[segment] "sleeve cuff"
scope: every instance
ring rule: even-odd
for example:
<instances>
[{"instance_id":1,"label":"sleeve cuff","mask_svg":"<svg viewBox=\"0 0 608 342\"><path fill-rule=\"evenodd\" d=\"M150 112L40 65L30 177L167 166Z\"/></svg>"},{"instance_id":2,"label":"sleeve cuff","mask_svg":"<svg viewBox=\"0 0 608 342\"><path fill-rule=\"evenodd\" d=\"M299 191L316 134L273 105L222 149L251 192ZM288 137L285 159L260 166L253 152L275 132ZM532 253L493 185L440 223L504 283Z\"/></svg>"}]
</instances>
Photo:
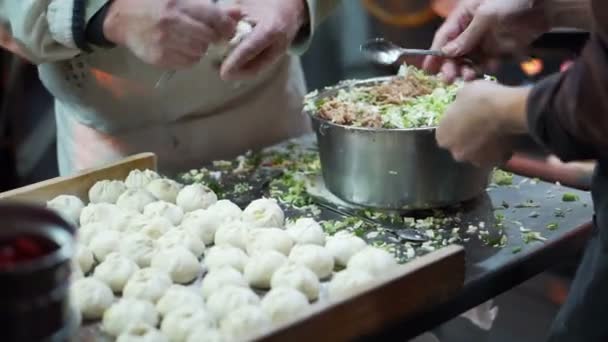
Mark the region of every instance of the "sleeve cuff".
<instances>
[{"instance_id":1,"label":"sleeve cuff","mask_svg":"<svg viewBox=\"0 0 608 342\"><path fill-rule=\"evenodd\" d=\"M86 24L109 0L52 0L47 9L47 22L52 38L60 44L67 47L81 50L85 47L84 32Z\"/></svg>"},{"instance_id":2,"label":"sleeve cuff","mask_svg":"<svg viewBox=\"0 0 608 342\"><path fill-rule=\"evenodd\" d=\"M306 0L306 9L308 12L308 22L303 25L296 36L291 45L288 52L293 55L299 56L303 54L309 47L313 37L314 31L316 24L317 2L316 0Z\"/></svg>"}]
</instances>

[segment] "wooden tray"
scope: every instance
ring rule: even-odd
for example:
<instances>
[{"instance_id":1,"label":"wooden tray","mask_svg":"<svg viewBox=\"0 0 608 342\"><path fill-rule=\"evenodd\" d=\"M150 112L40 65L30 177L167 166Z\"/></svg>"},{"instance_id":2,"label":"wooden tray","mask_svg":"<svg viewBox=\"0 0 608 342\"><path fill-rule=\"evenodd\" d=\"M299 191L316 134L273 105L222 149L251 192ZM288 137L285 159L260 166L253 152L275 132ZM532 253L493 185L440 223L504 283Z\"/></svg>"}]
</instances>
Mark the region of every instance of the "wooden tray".
<instances>
[{"instance_id":1,"label":"wooden tray","mask_svg":"<svg viewBox=\"0 0 608 342\"><path fill-rule=\"evenodd\" d=\"M438 250L402 265L380 283L371 287L357 296L338 302L315 305L311 314L287 325L279 327L259 339L266 341L339 341L350 340L380 330L386 325L414 315L450 298L462 288L465 277L465 254L464 247L453 245ZM103 179L124 179L132 169L149 169L156 170L156 156L151 153L141 153L104 167L85 171L73 176L55 178L0 194L0 201L22 201L42 204L60 194L70 194L80 197L83 201L88 202L88 189L96 182Z\"/></svg>"}]
</instances>

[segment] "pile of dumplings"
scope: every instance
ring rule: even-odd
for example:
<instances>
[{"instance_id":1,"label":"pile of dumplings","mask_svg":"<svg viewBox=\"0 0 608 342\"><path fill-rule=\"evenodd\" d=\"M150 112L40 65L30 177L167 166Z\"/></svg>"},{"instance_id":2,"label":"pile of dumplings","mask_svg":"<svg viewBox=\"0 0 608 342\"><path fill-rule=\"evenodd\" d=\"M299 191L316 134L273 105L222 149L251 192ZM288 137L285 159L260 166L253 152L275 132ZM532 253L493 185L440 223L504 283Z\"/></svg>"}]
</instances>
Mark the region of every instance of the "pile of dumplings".
<instances>
[{"instance_id":1,"label":"pile of dumplings","mask_svg":"<svg viewBox=\"0 0 608 342\"><path fill-rule=\"evenodd\" d=\"M301 218L286 225L285 214L274 199L263 198L253 201L243 210L229 200L219 200L214 192L202 184L183 185L162 177L152 170L132 170L125 180L101 180L91 187L87 205L75 196L61 195L48 202L47 206L78 227L71 288L72 301L85 321L101 321L101 330L121 342L142 341L152 342L237 341L253 338L275 327L306 315L314 305L322 305L351 296L367 288L398 265L395 258L384 250L368 246L362 239L344 231L329 237L313 218Z\"/></svg>"}]
</instances>

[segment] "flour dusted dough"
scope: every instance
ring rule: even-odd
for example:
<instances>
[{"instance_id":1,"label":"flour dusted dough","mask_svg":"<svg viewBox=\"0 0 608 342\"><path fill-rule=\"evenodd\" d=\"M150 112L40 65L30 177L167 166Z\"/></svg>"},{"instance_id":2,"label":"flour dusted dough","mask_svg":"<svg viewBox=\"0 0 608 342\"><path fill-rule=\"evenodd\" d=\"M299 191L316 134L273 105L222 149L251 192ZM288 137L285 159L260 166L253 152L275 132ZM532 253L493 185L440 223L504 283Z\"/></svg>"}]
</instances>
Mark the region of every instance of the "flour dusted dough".
<instances>
[{"instance_id":1,"label":"flour dusted dough","mask_svg":"<svg viewBox=\"0 0 608 342\"><path fill-rule=\"evenodd\" d=\"M228 266L216 268L208 272L203 278L201 288L202 295L206 300L213 293L222 288L229 285L234 286L246 287L248 286L247 282L241 273L237 270Z\"/></svg>"},{"instance_id":2,"label":"flour dusted dough","mask_svg":"<svg viewBox=\"0 0 608 342\"><path fill-rule=\"evenodd\" d=\"M211 213L218 216L223 218L228 221L241 220L243 212L236 204L229 200L225 200L220 200L210 206L207 210Z\"/></svg>"},{"instance_id":3,"label":"flour dusted dough","mask_svg":"<svg viewBox=\"0 0 608 342\"><path fill-rule=\"evenodd\" d=\"M271 280L271 288L286 287L293 288L303 293L307 297L310 302L318 298L320 286L319 280L313 271L302 265L294 264L288 264L278 269L274 274Z\"/></svg>"},{"instance_id":4,"label":"flour dusted dough","mask_svg":"<svg viewBox=\"0 0 608 342\"><path fill-rule=\"evenodd\" d=\"M227 314L245 305L258 305L260 301L259 297L249 288L228 285L211 294L207 300L207 307L210 313L217 319L221 321Z\"/></svg>"},{"instance_id":5,"label":"flour dusted dough","mask_svg":"<svg viewBox=\"0 0 608 342\"><path fill-rule=\"evenodd\" d=\"M325 233L322 228L321 225L311 218L300 218L293 224L287 227L287 232L295 244L316 244L321 246L325 245L326 237Z\"/></svg>"},{"instance_id":6,"label":"flour dusted dough","mask_svg":"<svg viewBox=\"0 0 608 342\"><path fill-rule=\"evenodd\" d=\"M159 239L162 236L174 227L172 223L168 219L164 217L152 217L148 218L144 217L140 219L135 221L131 225L128 230L131 233L139 232L155 240Z\"/></svg>"},{"instance_id":7,"label":"flour dusted dough","mask_svg":"<svg viewBox=\"0 0 608 342\"><path fill-rule=\"evenodd\" d=\"M278 287L269 291L263 298L261 302L261 308L275 324L281 324L292 320L304 315L310 307L310 304L306 296L299 291L295 289L287 287Z\"/></svg>"},{"instance_id":8,"label":"flour dusted dough","mask_svg":"<svg viewBox=\"0 0 608 342\"><path fill-rule=\"evenodd\" d=\"M250 257L244 269L244 275L249 285L256 288L265 289L269 289L271 279L275 271L281 267L287 262L287 258L280 252L272 250L263 251L257 252Z\"/></svg>"},{"instance_id":9,"label":"flour dusted dough","mask_svg":"<svg viewBox=\"0 0 608 342\"><path fill-rule=\"evenodd\" d=\"M161 324L161 331L173 342L185 342L188 336L195 328L205 327L212 329L215 325L213 318L210 314L201 308L190 306L183 307L170 312L165 316Z\"/></svg>"},{"instance_id":10,"label":"flour dusted dough","mask_svg":"<svg viewBox=\"0 0 608 342\"><path fill-rule=\"evenodd\" d=\"M175 228L170 230L162 236L157 240L157 244L159 249L167 249L175 247L185 247L191 252L198 258L203 255L205 249L205 245L197 236L182 228Z\"/></svg>"},{"instance_id":11,"label":"flour dusted dough","mask_svg":"<svg viewBox=\"0 0 608 342\"><path fill-rule=\"evenodd\" d=\"M92 252L95 258L99 262L103 262L108 254L117 251L122 237L122 233L112 230L104 230L95 235L92 239L90 243L89 248Z\"/></svg>"},{"instance_id":12,"label":"flour dusted dough","mask_svg":"<svg viewBox=\"0 0 608 342\"><path fill-rule=\"evenodd\" d=\"M334 259L331 253L322 246L311 244L306 244L304 245L298 245L294 246L289 255L289 261L296 264L300 264L307 267L315 273L319 279L326 279L332 274L334 267Z\"/></svg>"},{"instance_id":13,"label":"flour dusted dough","mask_svg":"<svg viewBox=\"0 0 608 342\"><path fill-rule=\"evenodd\" d=\"M118 207L124 210L133 211L140 213L143 213L144 207L147 205L156 201L156 198L148 191L142 188L130 188L120 195L116 203Z\"/></svg>"},{"instance_id":14,"label":"flour dusted dough","mask_svg":"<svg viewBox=\"0 0 608 342\"><path fill-rule=\"evenodd\" d=\"M229 54L239 43L245 39L247 35L251 33L254 27L249 23L242 20L237 23L235 35L229 41L225 41L218 44L213 45L209 46L208 55L212 59L213 63L221 65L221 64Z\"/></svg>"},{"instance_id":15,"label":"flour dusted dough","mask_svg":"<svg viewBox=\"0 0 608 342\"><path fill-rule=\"evenodd\" d=\"M210 248L207 252L203 260L204 264L208 270L213 270L220 267L229 266L234 268L240 272L243 272L246 262L247 264L248 256L239 248L227 245L218 245Z\"/></svg>"},{"instance_id":16,"label":"flour dusted dough","mask_svg":"<svg viewBox=\"0 0 608 342\"><path fill-rule=\"evenodd\" d=\"M82 209L79 220L81 227L90 223L98 222L106 224L108 228L112 229L112 223L118 215L124 215L124 211L114 204L106 203L90 203Z\"/></svg>"},{"instance_id":17,"label":"flour dusted dough","mask_svg":"<svg viewBox=\"0 0 608 342\"><path fill-rule=\"evenodd\" d=\"M60 195L47 202L46 207L56 212L71 224L78 225L81 212L84 207L84 203L78 197L70 195Z\"/></svg>"},{"instance_id":18,"label":"flour dusted dough","mask_svg":"<svg viewBox=\"0 0 608 342\"><path fill-rule=\"evenodd\" d=\"M152 303L136 299L123 298L115 303L104 313L102 323L102 330L112 336L118 336L124 332L126 332L128 327L132 324L144 324L152 326L156 326L159 320L158 314Z\"/></svg>"},{"instance_id":19,"label":"flour dusted dough","mask_svg":"<svg viewBox=\"0 0 608 342\"><path fill-rule=\"evenodd\" d=\"M366 271L355 269L345 269L335 274L327 286L329 300L338 300L352 296L360 292L374 282L374 278Z\"/></svg>"},{"instance_id":20,"label":"flour dusted dough","mask_svg":"<svg viewBox=\"0 0 608 342\"><path fill-rule=\"evenodd\" d=\"M184 214L182 209L178 206L174 204L163 201L156 201L145 206L143 212L143 216L150 218L159 217L163 217L167 219L174 225L178 225L182 220Z\"/></svg>"},{"instance_id":21,"label":"flour dusted dough","mask_svg":"<svg viewBox=\"0 0 608 342\"><path fill-rule=\"evenodd\" d=\"M271 320L259 306L247 305L239 308L227 314L225 318L220 323L220 330L228 339L239 341L255 337L266 330L271 326Z\"/></svg>"},{"instance_id":22,"label":"flour dusted dough","mask_svg":"<svg viewBox=\"0 0 608 342\"><path fill-rule=\"evenodd\" d=\"M83 273L88 273L92 268L95 262L93 254L86 246L81 244L77 244L75 257L80 268Z\"/></svg>"},{"instance_id":23,"label":"flour dusted dough","mask_svg":"<svg viewBox=\"0 0 608 342\"><path fill-rule=\"evenodd\" d=\"M76 306L80 311L84 319L97 319L101 318L106 309L110 307L113 301L113 294L110 288L102 282L93 278L83 278L77 280L72 284L70 289L72 298Z\"/></svg>"},{"instance_id":24,"label":"flour dusted dough","mask_svg":"<svg viewBox=\"0 0 608 342\"><path fill-rule=\"evenodd\" d=\"M356 253L364 249L367 245L363 239L346 232L340 232L335 235L328 238L325 247L333 256L336 264L342 266L346 266L350 258Z\"/></svg>"},{"instance_id":25,"label":"flour dusted dough","mask_svg":"<svg viewBox=\"0 0 608 342\"><path fill-rule=\"evenodd\" d=\"M120 241L119 250L120 253L134 261L139 267L143 268L149 266L153 255L156 249L156 241L142 233L133 233L127 235Z\"/></svg>"},{"instance_id":26,"label":"flour dusted dough","mask_svg":"<svg viewBox=\"0 0 608 342\"><path fill-rule=\"evenodd\" d=\"M81 244L87 246L89 245L94 236L95 236L100 232L110 228L100 222L93 222L80 227L76 232L77 236L77 241Z\"/></svg>"},{"instance_id":27,"label":"flour dusted dough","mask_svg":"<svg viewBox=\"0 0 608 342\"><path fill-rule=\"evenodd\" d=\"M255 252L269 250L275 250L285 255L288 255L293 245L293 242L285 230L278 228L260 228L250 230L246 245L246 250L249 255L253 255Z\"/></svg>"},{"instance_id":28,"label":"flour dusted dough","mask_svg":"<svg viewBox=\"0 0 608 342\"><path fill-rule=\"evenodd\" d=\"M176 198L176 202L179 207L181 207L184 212L188 212L200 209L207 209L218 200L217 196L211 189L204 185L200 184L193 184L185 186L183 189L181 189Z\"/></svg>"},{"instance_id":29,"label":"flour dusted dough","mask_svg":"<svg viewBox=\"0 0 608 342\"><path fill-rule=\"evenodd\" d=\"M267 198L262 198L253 201L247 206L243 213L243 220L254 227L263 228L269 228L273 227L282 228L284 225L284 214L276 200Z\"/></svg>"},{"instance_id":30,"label":"flour dusted dough","mask_svg":"<svg viewBox=\"0 0 608 342\"><path fill-rule=\"evenodd\" d=\"M215 245L228 245L236 247L245 250L248 238L249 231L249 227L244 223L239 221L234 221L221 225L215 234Z\"/></svg>"},{"instance_id":31,"label":"flour dusted dough","mask_svg":"<svg viewBox=\"0 0 608 342\"><path fill-rule=\"evenodd\" d=\"M206 245L210 245L214 243L216 231L224 224L235 221L240 221L242 214L241 209L229 200L220 200L206 209L199 209L185 214L182 223L183 228L197 235Z\"/></svg>"},{"instance_id":32,"label":"flour dusted dough","mask_svg":"<svg viewBox=\"0 0 608 342\"><path fill-rule=\"evenodd\" d=\"M161 249L156 252L151 261L151 267L161 270L168 273L174 283L184 284L192 282L198 276L201 271L201 266L198 261L196 256L183 246L177 246L167 249Z\"/></svg>"},{"instance_id":33,"label":"flour dusted dough","mask_svg":"<svg viewBox=\"0 0 608 342\"><path fill-rule=\"evenodd\" d=\"M153 268L146 268L136 271L128 281L123 290L123 298L133 298L150 301L155 304L165 292L172 284L171 279L167 273Z\"/></svg>"},{"instance_id":34,"label":"flour dusted dough","mask_svg":"<svg viewBox=\"0 0 608 342\"><path fill-rule=\"evenodd\" d=\"M130 172L125 180L125 185L129 188L141 188L145 187L152 181L160 178L159 174L151 170L147 169L142 171L140 170L133 170Z\"/></svg>"},{"instance_id":35,"label":"flour dusted dough","mask_svg":"<svg viewBox=\"0 0 608 342\"><path fill-rule=\"evenodd\" d=\"M170 312L182 307L190 306L204 308L204 303L203 299L197 292L190 288L182 285L172 285L159 300L156 305L156 309L162 316L166 316Z\"/></svg>"},{"instance_id":36,"label":"flour dusted dough","mask_svg":"<svg viewBox=\"0 0 608 342\"><path fill-rule=\"evenodd\" d=\"M127 257L115 252L114 252L107 255L104 261L96 267L93 276L108 285L114 293L121 293L125 285L129 279L139 268L135 262Z\"/></svg>"},{"instance_id":37,"label":"flour dusted dough","mask_svg":"<svg viewBox=\"0 0 608 342\"><path fill-rule=\"evenodd\" d=\"M176 198L178 194L182 187L182 185L172 180L168 179L155 179L146 184L146 189L159 200L174 203L176 202Z\"/></svg>"},{"instance_id":38,"label":"flour dusted dough","mask_svg":"<svg viewBox=\"0 0 608 342\"><path fill-rule=\"evenodd\" d=\"M118 336L116 342L169 342L169 339L165 336L158 330L152 326L147 324L141 323L135 323L130 325L122 334Z\"/></svg>"},{"instance_id":39,"label":"flour dusted dough","mask_svg":"<svg viewBox=\"0 0 608 342\"><path fill-rule=\"evenodd\" d=\"M379 277L385 275L389 271L397 267L398 263L392 254L384 250L370 246L353 255L348 262L347 267L349 269L355 269L364 271L375 277Z\"/></svg>"},{"instance_id":40,"label":"flour dusted dough","mask_svg":"<svg viewBox=\"0 0 608 342\"><path fill-rule=\"evenodd\" d=\"M88 195L90 203L109 203L114 204L122 193L126 191L126 186L123 181L115 180L102 180L95 183L89 190Z\"/></svg>"}]
</instances>

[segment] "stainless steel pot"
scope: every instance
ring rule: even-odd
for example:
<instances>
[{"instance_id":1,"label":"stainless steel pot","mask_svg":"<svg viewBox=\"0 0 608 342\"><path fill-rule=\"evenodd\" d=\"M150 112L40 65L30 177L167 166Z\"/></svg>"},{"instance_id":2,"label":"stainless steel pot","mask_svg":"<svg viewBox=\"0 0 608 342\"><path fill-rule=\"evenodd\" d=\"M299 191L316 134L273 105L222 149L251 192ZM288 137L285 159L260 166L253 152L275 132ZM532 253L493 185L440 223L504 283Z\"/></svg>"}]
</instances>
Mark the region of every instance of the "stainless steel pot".
<instances>
[{"instance_id":1,"label":"stainless steel pot","mask_svg":"<svg viewBox=\"0 0 608 342\"><path fill-rule=\"evenodd\" d=\"M459 203L474 198L484 191L489 181L490 169L480 169L468 164L456 162L448 152L438 147L435 140L435 128L413 129L375 129L345 126L332 123L317 117L316 113L309 112L317 137L321 162L323 179L328 190L343 200L357 205L380 209L405 211L443 207ZM389 78L376 78L363 81L345 83L322 91L313 100L334 96L339 90L347 87L368 86Z\"/></svg>"}]
</instances>

